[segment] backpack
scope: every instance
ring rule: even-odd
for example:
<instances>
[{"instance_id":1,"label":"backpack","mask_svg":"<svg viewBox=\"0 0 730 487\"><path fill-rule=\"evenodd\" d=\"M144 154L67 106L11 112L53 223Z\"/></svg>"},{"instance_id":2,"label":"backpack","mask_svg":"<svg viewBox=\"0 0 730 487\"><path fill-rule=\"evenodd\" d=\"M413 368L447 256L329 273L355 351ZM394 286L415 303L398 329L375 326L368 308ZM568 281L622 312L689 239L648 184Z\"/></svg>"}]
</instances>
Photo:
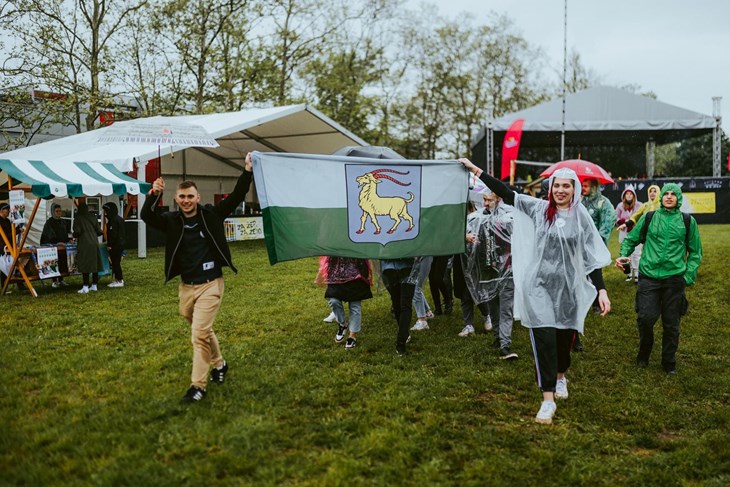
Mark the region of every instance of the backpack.
<instances>
[{"instance_id":1,"label":"backpack","mask_svg":"<svg viewBox=\"0 0 730 487\"><path fill-rule=\"evenodd\" d=\"M642 228L640 232L640 243L645 244L649 224L654 215L655 211L651 211L646 214ZM682 214L686 232L685 233L685 247L687 252L689 253L689 237L690 231L691 217L689 214L682 212Z\"/></svg>"}]
</instances>

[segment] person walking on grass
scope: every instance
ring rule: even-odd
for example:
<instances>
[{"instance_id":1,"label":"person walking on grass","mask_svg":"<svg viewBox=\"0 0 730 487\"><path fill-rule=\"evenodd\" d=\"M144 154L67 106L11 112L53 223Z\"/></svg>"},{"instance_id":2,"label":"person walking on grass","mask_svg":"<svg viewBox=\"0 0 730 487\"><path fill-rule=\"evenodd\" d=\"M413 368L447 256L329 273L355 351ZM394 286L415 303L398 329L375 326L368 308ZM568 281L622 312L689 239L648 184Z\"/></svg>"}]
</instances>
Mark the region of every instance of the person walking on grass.
<instances>
[{"instance_id":1,"label":"person walking on grass","mask_svg":"<svg viewBox=\"0 0 730 487\"><path fill-rule=\"evenodd\" d=\"M112 273L114 280L107 286L111 288L119 288L124 287L123 271L121 266L122 256L125 246L126 233L124 224L124 220L118 213L118 209L116 204L112 202L108 202L102 206L107 220L107 244Z\"/></svg>"},{"instance_id":2,"label":"person walking on grass","mask_svg":"<svg viewBox=\"0 0 730 487\"><path fill-rule=\"evenodd\" d=\"M179 275L181 279L178 289L180 313L191 326L193 350L193 363L191 377L191 385L181 400L188 403L203 400L210 370L210 383L223 384L229 366L223 357L212 325L219 310L224 291L222 268L227 266L237 274L225 236L224 219L234 211L244 199L252 180L252 163L250 152L245 159L245 167L232 192L212 208L207 208L200 204L201 196L194 181L183 181L177 187L174 198L178 211L162 212L158 204L165 189L165 181L159 177L153 184L150 196L146 200L141 212L141 217L148 225L166 234L165 264L165 283Z\"/></svg>"},{"instance_id":3,"label":"person walking on grass","mask_svg":"<svg viewBox=\"0 0 730 487\"><path fill-rule=\"evenodd\" d=\"M580 182L574 171L564 168L555 171L550 178L548 201L512 192L506 185L485 173L467 159L460 159L465 168L481 179L498 197L515 208L512 238L512 265L515 288L515 316L529 329L534 352L538 384L542 392L543 400L535 419L537 423L550 424L557 408L555 400L568 398L566 373L569 368L571 347L577 333L582 333L585 318L597 293L602 317L610 311L611 304L604 286L601 268L611 262L610 254L588 212L580 202Z\"/></svg>"},{"instance_id":4,"label":"person walking on grass","mask_svg":"<svg viewBox=\"0 0 730 487\"><path fill-rule=\"evenodd\" d=\"M97 291L97 287L99 278L99 272L103 270L103 265L99 248L99 242L98 237L103 235L98 223L97 217L90 212L86 203L81 201L78 206L77 212L74 221L74 228L73 235L77 241L77 250L76 263L78 271L82 274L83 284L82 288L77 292L80 294L86 294Z\"/></svg>"},{"instance_id":5,"label":"person walking on grass","mask_svg":"<svg viewBox=\"0 0 730 487\"><path fill-rule=\"evenodd\" d=\"M648 200L640 205L640 206L626 222L618 226L618 230L630 232L641 217L646 213L657 210L660 206L660 197L659 199L660 188L658 185L654 184L647 189Z\"/></svg>"},{"instance_id":6,"label":"person walking on grass","mask_svg":"<svg viewBox=\"0 0 730 487\"><path fill-rule=\"evenodd\" d=\"M449 261L453 256L447 255L443 256L434 256L428 278L429 280L429 286L434 306L434 314L437 316L445 314L450 315L453 311L453 295L450 275L448 271Z\"/></svg>"},{"instance_id":7,"label":"person walking on grass","mask_svg":"<svg viewBox=\"0 0 730 487\"><path fill-rule=\"evenodd\" d=\"M639 336L639 347L636 360L638 366L647 368L654 341L653 327L661 315L663 328L661 366L667 374L676 374L676 352L678 348L680 332L680 319L687 311L688 304L685 293L685 288L695 283L702 258L702 247L697 223L694 218L680 211L683 197L679 184L669 183L662 187L659 199L660 208L641 217L635 227L624 239L615 265L619 268L628 261L636 246L643 242L644 246L639 265L640 278L638 284L636 297L637 325Z\"/></svg>"},{"instance_id":8,"label":"person walking on grass","mask_svg":"<svg viewBox=\"0 0 730 487\"><path fill-rule=\"evenodd\" d=\"M616 206L617 221L616 224L618 228L618 241L620 246L628 232L624 224L628 221L639 208L641 204L638 201L635 191L631 188L626 188L622 194L621 200ZM629 282L633 281L638 283L638 265L641 253L641 245L638 245L631 255L631 268L625 281Z\"/></svg>"},{"instance_id":9,"label":"person walking on grass","mask_svg":"<svg viewBox=\"0 0 730 487\"><path fill-rule=\"evenodd\" d=\"M406 258L404 259L380 260L380 267L382 280L391 298L391 308L398 327L396 343L396 355L405 356L407 352L406 346L410 341L409 327L412 316L412 305L418 277L420 258Z\"/></svg>"},{"instance_id":10,"label":"person walking on grass","mask_svg":"<svg viewBox=\"0 0 730 487\"><path fill-rule=\"evenodd\" d=\"M355 258L333 257L321 257L318 276L316 282L326 284L325 298L327 299L338 324L338 330L335 336L335 341L340 344L345 338L345 334L349 332L345 345L345 349L351 349L357 347L357 336L361 329L362 315L362 301L372 298L371 287L372 283L370 266L368 260ZM343 302L349 302L349 321L346 317Z\"/></svg>"},{"instance_id":11,"label":"person walking on grass","mask_svg":"<svg viewBox=\"0 0 730 487\"><path fill-rule=\"evenodd\" d=\"M475 314L474 307L474 302L470 291L467 286L464 273L464 267L468 262L468 256L473 255L473 251L454 256L453 267L454 285L453 283L454 294L460 301L461 314L464 327L458 334L459 337L467 337L475 335L474 318ZM466 219L468 228L472 225L474 220L478 219L484 208L477 209L472 201L468 201L467 206L467 214ZM482 315L485 331L489 332L493 329L487 303L481 303L478 307ZM474 245L474 241L468 232L465 237L468 251ZM494 344L498 347L498 342Z\"/></svg>"},{"instance_id":12,"label":"person walking on grass","mask_svg":"<svg viewBox=\"0 0 730 487\"><path fill-rule=\"evenodd\" d=\"M433 260L433 256L423 256L414 265L417 270L417 278L416 287L414 292L413 303L417 316L416 324L410 329L417 331L428 330L429 326L427 320L434 318L433 313L423 291L423 287L426 279L429 275Z\"/></svg>"},{"instance_id":13,"label":"person walking on grass","mask_svg":"<svg viewBox=\"0 0 730 487\"><path fill-rule=\"evenodd\" d=\"M506 360L514 360L518 358L517 354L511 351L513 320L514 283L512 278L511 247L513 220L513 208L507 205L494 193L486 189L482 194L486 209L475 218L471 219L467 226L468 251L464 259L464 274L469 293L475 302L491 316L491 322L497 324L494 328L495 342L499 348L500 358Z\"/></svg>"}]
</instances>

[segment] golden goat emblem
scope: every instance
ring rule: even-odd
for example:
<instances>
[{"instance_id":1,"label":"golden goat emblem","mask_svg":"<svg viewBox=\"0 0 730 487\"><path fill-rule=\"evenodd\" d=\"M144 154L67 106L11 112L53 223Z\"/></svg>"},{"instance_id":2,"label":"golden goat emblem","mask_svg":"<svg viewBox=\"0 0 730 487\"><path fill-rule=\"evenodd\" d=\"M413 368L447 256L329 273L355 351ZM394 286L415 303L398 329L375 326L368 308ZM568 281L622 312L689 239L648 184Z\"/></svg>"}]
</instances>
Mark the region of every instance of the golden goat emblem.
<instances>
[{"instance_id":1,"label":"golden goat emblem","mask_svg":"<svg viewBox=\"0 0 730 487\"><path fill-rule=\"evenodd\" d=\"M403 175L409 174L409 172L401 172L391 169L378 169L357 177L356 182L361 189L359 195L359 206L362 210L361 224L357 234L363 234L368 216L376 229L375 234L380 234L381 228L377 220L377 215L389 216L394 223L387 233L392 234L404 219L409 222L408 232L414 228L413 218L408 212L408 204L414 200L414 194L409 191L410 198L406 199L402 197L381 197L377 192L377 184L380 184L383 178L402 186L408 186L412 183L403 183L390 176L382 173L393 173Z\"/></svg>"}]
</instances>

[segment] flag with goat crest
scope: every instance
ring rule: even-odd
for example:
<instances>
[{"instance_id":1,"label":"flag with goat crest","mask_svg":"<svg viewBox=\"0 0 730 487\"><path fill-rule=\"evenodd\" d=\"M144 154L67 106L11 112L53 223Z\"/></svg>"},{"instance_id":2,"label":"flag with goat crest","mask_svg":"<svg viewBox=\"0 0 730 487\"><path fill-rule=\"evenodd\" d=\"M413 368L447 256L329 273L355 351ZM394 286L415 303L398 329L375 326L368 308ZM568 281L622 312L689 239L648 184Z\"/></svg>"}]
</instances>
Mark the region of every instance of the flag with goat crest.
<instances>
[{"instance_id":1,"label":"flag with goat crest","mask_svg":"<svg viewBox=\"0 0 730 487\"><path fill-rule=\"evenodd\" d=\"M340 156L253 152L255 186L263 215L263 226L270 263L320 255L377 259L393 259L420 256L450 255L464 252L466 204L468 192L468 174L458 161L426 161L390 160Z\"/></svg>"}]
</instances>

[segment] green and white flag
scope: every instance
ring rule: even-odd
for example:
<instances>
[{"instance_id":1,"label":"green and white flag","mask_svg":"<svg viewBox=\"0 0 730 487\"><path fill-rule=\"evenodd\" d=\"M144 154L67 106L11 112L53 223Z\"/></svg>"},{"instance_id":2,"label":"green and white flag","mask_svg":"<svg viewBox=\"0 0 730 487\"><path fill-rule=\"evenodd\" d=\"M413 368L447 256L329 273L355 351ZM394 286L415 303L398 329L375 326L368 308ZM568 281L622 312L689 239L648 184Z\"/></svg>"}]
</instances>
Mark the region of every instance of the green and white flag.
<instances>
[{"instance_id":1,"label":"green and white flag","mask_svg":"<svg viewBox=\"0 0 730 487\"><path fill-rule=\"evenodd\" d=\"M458 254L465 251L465 219L468 188L468 174L458 161L409 161L299 154L253 152L255 185L263 214L264 231L270 263L314 256L333 256L382 259Z\"/></svg>"}]
</instances>

